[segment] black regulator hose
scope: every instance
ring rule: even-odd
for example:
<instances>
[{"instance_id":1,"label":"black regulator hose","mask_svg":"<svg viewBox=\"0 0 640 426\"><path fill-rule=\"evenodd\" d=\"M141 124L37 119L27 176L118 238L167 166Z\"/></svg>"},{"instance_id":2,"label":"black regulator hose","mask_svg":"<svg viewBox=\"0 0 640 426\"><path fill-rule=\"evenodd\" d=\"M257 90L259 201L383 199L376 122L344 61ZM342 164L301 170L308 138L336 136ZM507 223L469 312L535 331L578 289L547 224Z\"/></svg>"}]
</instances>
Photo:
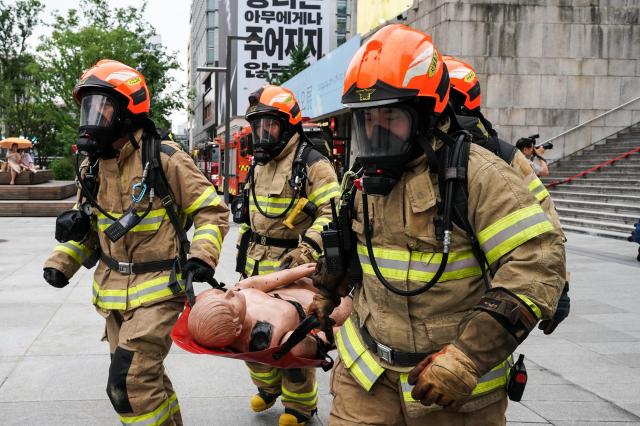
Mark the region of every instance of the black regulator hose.
<instances>
[{"instance_id":1,"label":"black regulator hose","mask_svg":"<svg viewBox=\"0 0 640 426\"><path fill-rule=\"evenodd\" d=\"M114 217L104 210L97 202L94 196L91 192L85 185L83 179L80 174L79 165L79 159L80 153L75 153L76 158L75 171L77 180L78 180L81 190L82 194L88 199L92 205L96 207L101 213L114 222L118 220L118 219Z\"/></svg>"}]
</instances>

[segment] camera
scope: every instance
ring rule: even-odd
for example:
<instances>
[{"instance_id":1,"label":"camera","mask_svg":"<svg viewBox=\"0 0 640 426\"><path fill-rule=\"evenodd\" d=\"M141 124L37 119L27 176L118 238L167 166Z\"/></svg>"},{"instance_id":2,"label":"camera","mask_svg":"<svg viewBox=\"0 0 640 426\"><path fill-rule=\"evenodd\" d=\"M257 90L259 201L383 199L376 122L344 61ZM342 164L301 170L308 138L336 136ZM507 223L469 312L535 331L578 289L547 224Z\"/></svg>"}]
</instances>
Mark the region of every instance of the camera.
<instances>
[{"instance_id":1,"label":"camera","mask_svg":"<svg viewBox=\"0 0 640 426\"><path fill-rule=\"evenodd\" d=\"M542 147L546 150L551 150L553 147L554 146L553 143L549 142L547 142L540 145Z\"/></svg>"}]
</instances>

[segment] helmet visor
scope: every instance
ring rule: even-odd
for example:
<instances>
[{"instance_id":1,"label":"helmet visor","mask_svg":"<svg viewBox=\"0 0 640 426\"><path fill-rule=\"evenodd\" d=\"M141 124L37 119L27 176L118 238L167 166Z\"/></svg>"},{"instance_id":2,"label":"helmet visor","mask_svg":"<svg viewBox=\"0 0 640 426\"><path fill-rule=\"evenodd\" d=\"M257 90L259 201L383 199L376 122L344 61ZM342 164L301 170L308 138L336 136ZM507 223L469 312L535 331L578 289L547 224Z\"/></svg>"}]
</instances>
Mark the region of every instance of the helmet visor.
<instances>
[{"instance_id":1,"label":"helmet visor","mask_svg":"<svg viewBox=\"0 0 640 426\"><path fill-rule=\"evenodd\" d=\"M252 131L252 140L254 149L263 146L272 146L280 143L282 132L282 125L280 119L270 116L262 116L250 120L250 123Z\"/></svg>"},{"instance_id":2,"label":"helmet visor","mask_svg":"<svg viewBox=\"0 0 640 426\"><path fill-rule=\"evenodd\" d=\"M80 107L80 126L86 126L109 127L112 123L114 119L116 111L116 104L112 99L107 96L99 94L89 94L81 98Z\"/></svg>"},{"instance_id":3,"label":"helmet visor","mask_svg":"<svg viewBox=\"0 0 640 426\"><path fill-rule=\"evenodd\" d=\"M356 109L353 110L353 119L356 136L356 143L357 155L361 157L387 157L405 154L410 148L409 142L413 134L416 124L415 113L409 108L399 105Z\"/></svg>"}]
</instances>

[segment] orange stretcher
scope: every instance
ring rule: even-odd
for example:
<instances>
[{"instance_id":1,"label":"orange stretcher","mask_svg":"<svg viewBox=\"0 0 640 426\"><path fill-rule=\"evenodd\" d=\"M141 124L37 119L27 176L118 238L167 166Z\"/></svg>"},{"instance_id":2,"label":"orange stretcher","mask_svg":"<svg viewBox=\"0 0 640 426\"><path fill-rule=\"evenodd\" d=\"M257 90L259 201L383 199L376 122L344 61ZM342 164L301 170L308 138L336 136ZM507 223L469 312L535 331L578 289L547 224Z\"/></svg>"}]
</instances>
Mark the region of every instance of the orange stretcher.
<instances>
[{"instance_id":1,"label":"orange stretcher","mask_svg":"<svg viewBox=\"0 0 640 426\"><path fill-rule=\"evenodd\" d=\"M196 354L205 354L265 364L281 368L296 368L319 367L326 371L330 370L333 365L333 360L326 352L325 348L319 352L324 357L314 359L298 357L291 354L290 350L306 336L312 330L320 326L318 319L313 315L305 317L287 340L279 346L260 351L250 352L238 352L231 350L206 348L200 345L190 335L188 327L188 320L192 305L195 301L191 280L189 275L186 280L187 288L187 302L184 310L178 319L170 334L176 345L188 352ZM331 332L328 339L333 345L333 337Z\"/></svg>"}]
</instances>

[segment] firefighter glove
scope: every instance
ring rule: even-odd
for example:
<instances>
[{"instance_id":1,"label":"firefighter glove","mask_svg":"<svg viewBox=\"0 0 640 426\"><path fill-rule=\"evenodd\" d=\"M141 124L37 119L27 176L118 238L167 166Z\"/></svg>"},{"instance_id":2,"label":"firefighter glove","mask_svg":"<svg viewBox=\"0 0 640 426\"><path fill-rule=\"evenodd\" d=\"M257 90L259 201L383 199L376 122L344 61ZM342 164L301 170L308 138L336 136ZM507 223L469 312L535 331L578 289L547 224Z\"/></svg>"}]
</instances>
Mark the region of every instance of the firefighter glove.
<instances>
[{"instance_id":1,"label":"firefighter glove","mask_svg":"<svg viewBox=\"0 0 640 426\"><path fill-rule=\"evenodd\" d=\"M66 276L60 271L54 268L48 267L43 270L44 271L43 276L47 283L54 287L58 288L62 288L66 286L69 282Z\"/></svg>"},{"instance_id":2,"label":"firefighter glove","mask_svg":"<svg viewBox=\"0 0 640 426\"><path fill-rule=\"evenodd\" d=\"M411 394L414 399L418 400L425 406L436 404L445 407L462 403L470 396L477 383L479 375L475 365L470 358L453 344L449 344L440 351L427 357L416 366L409 374L408 380L410 384L414 386Z\"/></svg>"},{"instance_id":3,"label":"firefighter glove","mask_svg":"<svg viewBox=\"0 0 640 426\"><path fill-rule=\"evenodd\" d=\"M570 298L568 294L569 288L568 282L564 288L559 300L556 310L552 319L543 321L539 324L538 328L543 331L546 336L553 333L557 326L565 319L569 316L570 310Z\"/></svg>"},{"instance_id":4,"label":"firefighter glove","mask_svg":"<svg viewBox=\"0 0 640 426\"><path fill-rule=\"evenodd\" d=\"M285 255L281 263L282 266L281 269L286 269L291 268L308 263L312 263L315 262L311 254L311 250L306 247L297 247Z\"/></svg>"},{"instance_id":5,"label":"firefighter glove","mask_svg":"<svg viewBox=\"0 0 640 426\"><path fill-rule=\"evenodd\" d=\"M314 295L313 301L309 307L308 315L316 315L321 325L320 328L326 331L332 330L332 327L336 322L329 316L340 303L340 299L336 302L333 298L327 297L323 293L318 293Z\"/></svg>"},{"instance_id":6,"label":"firefighter glove","mask_svg":"<svg viewBox=\"0 0 640 426\"><path fill-rule=\"evenodd\" d=\"M193 282L206 282L210 284L217 283L214 279L215 270L205 262L197 258L191 257L186 263L183 268L183 277L186 277L191 271L193 274Z\"/></svg>"}]
</instances>

